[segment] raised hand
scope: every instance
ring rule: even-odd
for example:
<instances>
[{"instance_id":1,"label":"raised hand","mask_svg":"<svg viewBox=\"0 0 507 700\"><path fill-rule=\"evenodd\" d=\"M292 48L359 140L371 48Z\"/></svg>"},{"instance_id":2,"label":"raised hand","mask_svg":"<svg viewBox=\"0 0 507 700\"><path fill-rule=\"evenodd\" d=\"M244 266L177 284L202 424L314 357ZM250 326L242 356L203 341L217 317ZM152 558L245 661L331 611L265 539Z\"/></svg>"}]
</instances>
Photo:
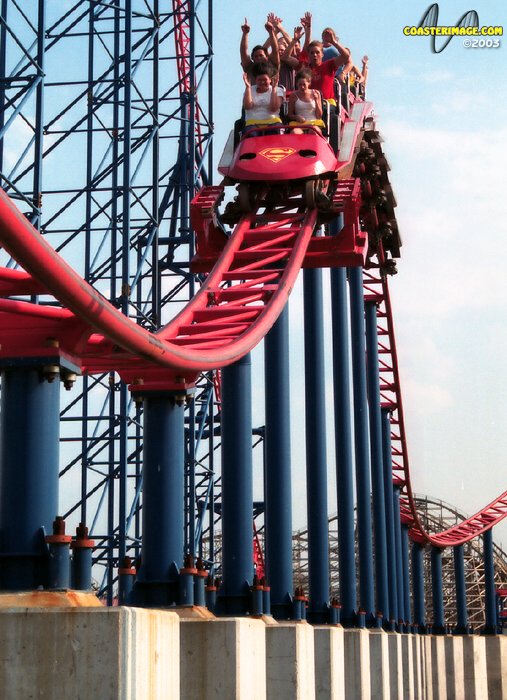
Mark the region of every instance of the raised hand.
<instances>
[{"instance_id":1,"label":"raised hand","mask_svg":"<svg viewBox=\"0 0 507 700\"><path fill-rule=\"evenodd\" d=\"M271 12L267 14L267 22L268 22L275 27L275 29L282 23L282 19L281 18L276 16L275 13Z\"/></svg>"},{"instance_id":2,"label":"raised hand","mask_svg":"<svg viewBox=\"0 0 507 700\"><path fill-rule=\"evenodd\" d=\"M246 17L245 16L245 21L241 28L243 34L248 34L250 30L250 26L249 25Z\"/></svg>"},{"instance_id":3,"label":"raised hand","mask_svg":"<svg viewBox=\"0 0 507 700\"><path fill-rule=\"evenodd\" d=\"M298 26L294 28L294 32L293 37L294 41L299 41L303 35L304 32L302 27L300 26Z\"/></svg>"},{"instance_id":4,"label":"raised hand","mask_svg":"<svg viewBox=\"0 0 507 700\"><path fill-rule=\"evenodd\" d=\"M303 27L307 28L307 27L311 26L312 18L312 14L309 12L305 12L304 16L300 20Z\"/></svg>"},{"instance_id":5,"label":"raised hand","mask_svg":"<svg viewBox=\"0 0 507 700\"><path fill-rule=\"evenodd\" d=\"M335 33L332 29L328 29L323 32L322 37L323 41L325 41L331 43L337 42L337 38Z\"/></svg>"}]
</instances>

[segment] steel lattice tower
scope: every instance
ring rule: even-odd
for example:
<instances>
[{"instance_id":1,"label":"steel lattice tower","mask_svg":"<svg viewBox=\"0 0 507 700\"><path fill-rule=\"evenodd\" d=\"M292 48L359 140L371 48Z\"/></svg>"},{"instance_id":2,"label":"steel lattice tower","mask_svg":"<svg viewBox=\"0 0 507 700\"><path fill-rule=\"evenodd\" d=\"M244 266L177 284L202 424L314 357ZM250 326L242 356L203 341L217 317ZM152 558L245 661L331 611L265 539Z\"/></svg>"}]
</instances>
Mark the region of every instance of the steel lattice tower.
<instances>
[{"instance_id":1,"label":"steel lattice tower","mask_svg":"<svg viewBox=\"0 0 507 700\"><path fill-rule=\"evenodd\" d=\"M196 189L206 183L212 160L212 2L199 3L199 15L193 0L118 0L82 0L66 5L37 0L1 0L0 61L0 165L2 185L34 225L69 262L108 299L143 327L155 330L193 296L196 283L188 268L194 245L189 220L189 203ZM126 555L137 556L140 535L141 447L140 411L115 373L76 379L62 411L60 508L71 529L85 521L97 544L94 570L100 591L112 602L116 571ZM203 525L195 520L195 502L209 497L212 466L205 455L202 468L195 469L197 452L212 405L213 376L204 374L188 412L186 449L187 477L186 548L191 551ZM208 430L208 454L213 455L213 430ZM50 303L41 295L39 304Z\"/></svg>"}]
</instances>

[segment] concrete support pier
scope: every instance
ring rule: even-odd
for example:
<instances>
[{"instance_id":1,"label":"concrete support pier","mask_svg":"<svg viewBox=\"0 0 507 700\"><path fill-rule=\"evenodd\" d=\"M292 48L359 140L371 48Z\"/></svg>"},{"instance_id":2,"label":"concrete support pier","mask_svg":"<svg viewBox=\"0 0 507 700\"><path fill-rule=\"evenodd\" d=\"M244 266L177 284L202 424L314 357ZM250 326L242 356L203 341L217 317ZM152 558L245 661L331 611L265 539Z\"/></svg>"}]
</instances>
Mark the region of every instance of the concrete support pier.
<instances>
[{"instance_id":1,"label":"concrete support pier","mask_svg":"<svg viewBox=\"0 0 507 700\"><path fill-rule=\"evenodd\" d=\"M446 686L448 700L459 700L465 697L464 668L463 659L463 637L459 636L447 636L444 641L445 651L446 674L447 678Z\"/></svg>"},{"instance_id":2,"label":"concrete support pier","mask_svg":"<svg viewBox=\"0 0 507 700\"><path fill-rule=\"evenodd\" d=\"M234 617L205 620L181 620L181 699L210 700L241 698L241 700L266 700L266 626L262 620L245 617Z\"/></svg>"},{"instance_id":3,"label":"concrete support pier","mask_svg":"<svg viewBox=\"0 0 507 700\"><path fill-rule=\"evenodd\" d=\"M402 660L402 669L404 693L404 698L407 700L415 700L415 670L412 639L413 639L412 634L401 634Z\"/></svg>"},{"instance_id":4,"label":"concrete support pier","mask_svg":"<svg viewBox=\"0 0 507 700\"><path fill-rule=\"evenodd\" d=\"M372 700L390 700L390 675L389 658L388 637L387 633L380 629L373 629L369 631L369 640L371 692L371 696Z\"/></svg>"},{"instance_id":5,"label":"concrete support pier","mask_svg":"<svg viewBox=\"0 0 507 700\"><path fill-rule=\"evenodd\" d=\"M370 632L364 629L346 629L345 634L345 698L357 700L367 700L371 697L370 648L369 640Z\"/></svg>"},{"instance_id":6,"label":"concrete support pier","mask_svg":"<svg viewBox=\"0 0 507 700\"><path fill-rule=\"evenodd\" d=\"M500 636L485 637L485 644L487 667L488 698L499 700L507 700L507 634Z\"/></svg>"},{"instance_id":7,"label":"concrete support pier","mask_svg":"<svg viewBox=\"0 0 507 700\"><path fill-rule=\"evenodd\" d=\"M115 608L94 607L90 608L59 608L9 609L0 611L0 696L12 700L27 700L31 698L58 700L77 698L84 700L163 700L179 697L180 674L179 651L179 621L176 614L164 611L121 607Z\"/></svg>"},{"instance_id":8,"label":"concrete support pier","mask_svg":"<svg viewBox=\"0 0 507 700\"><path fill-rule=\"evenodd\" d=\"M70 607L87 601L79 598L67 607L30 607L25 593L0 597L0 657L0 698L8 700L68 700L255 700L507 700L507 636L458 636L387 633L378 629L344 629L339 626L323 625L313 626L305 622L277 622L251 617L202 618L184 608L170 610L123 607ZM35 604L48 594L31 595ZM64 601L65 593L57 593L54 602Z\"/></svg>"},{"instance_id":9,"label":"concrete support pier","mask_svg":"<svg viewBox=\"0 0 507 700\"><path fill-rule=\"evenodd\" d=\"M314 631L315 665L316 700L343 700L345 696L345 685L344 676L345 672L344 659L344 631L342 627L324 626L315 626Z\"/></svg>"},{"instance_id":10,"label":"concrete support pier","mask_svg":"<svg viewBox=\"0 0 507 700\"><path fill-rule=\"evenodd\" d=\"M268 700L315 700L315 666L314 627L304 622L288 622L266 627L266 657L267 695Z\"/></svg>"},{"instance_id":11,"label":"concrete support pier","mask_svg":"<svg viewBox=\"0 0 507 700\"><path fill-rule=\"evenodd\" d=\"M463 638L463 649L465 700L479 700L482 698L488 698L488 700L496 700L495 695L488 695L487 671L486 650L486 638L476 635L471 635ZM505 674L507 669L503 669Z\"/></svg>"},{"instance_id":12,"label":"concrete support pier","mask_svg":"<svg viewBox=\"0 0 507 700\"><path fill-rule=\"evenodd\" d=\"M402 658L401 635L396 633L388 633L387 637L388 647L389 679L390 677L390 700L403 700L403 675Z\"/></svg>"}]
</instances>

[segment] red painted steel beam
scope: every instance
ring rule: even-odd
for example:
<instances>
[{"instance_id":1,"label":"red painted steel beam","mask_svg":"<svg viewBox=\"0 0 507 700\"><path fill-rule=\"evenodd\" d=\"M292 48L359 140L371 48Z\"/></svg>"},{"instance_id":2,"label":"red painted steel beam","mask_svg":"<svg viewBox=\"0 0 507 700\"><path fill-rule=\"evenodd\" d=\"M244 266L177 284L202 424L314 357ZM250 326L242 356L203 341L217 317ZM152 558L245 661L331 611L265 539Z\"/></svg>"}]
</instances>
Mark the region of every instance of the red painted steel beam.
<instances>
[{"instance_id":1,"label":"red painted steel beam","mask_svg":"<svg viewBox=\"0 0 507 700\"><path fill-rule=\"evenodd\" d=\"M398 363L392 307L389 293L388 278L382 271L385 257L380 243L371 268L364 273L364 290L365 298L377 302L377 314L380 386L383 405L391 410L391 430L393 482L401 488L401 521L409 526L411 539L422 544L429 544L442 548L459 545L476 538L507 517L507 491L469 518L440 533L431 534L424 529L416 507L412 488Z\"/></svg>"},{"instance_id":2,"label":"red painted steel beam","mask_svg":"<svg viewBox=\"0 0 507 700\"><path fill-rule=\"evenodd\" d=\"M21 270L6 268L0 268L0 297L19 296L33 294L44 294L47 292L42 285L25 272Z\"/></svg>"},{"instance_id":3,"label":"red painted steel beam","mask_svg":"<svg viewBox=\"0 0 507 700\"><path fill-rule=\"evenodd\" d=\"M217 303L217 295L229 293L219 288L226 274L231 272L240 273L241 279L248 279L250 272L257 273L262 265L258 260L252 260L248 250L248 234L258 222L253 213L247 216L238 224L215 268L197 294L180 314L155 335L129 320L88 284L60 257L17 209L5 193L0 190L0 242L20 265L74 315L66 317L68 322L85 324L87 337L97 332L104 340L94 337L83 352L83 363L88 372L103 371L105 367L118 369L133 380L153 364L195 376L198 372L230 364L246 354L264 337L285 305L303 261L317 218L316 210L290 215L286 212L283 226L289 220L293 235L291 244L273 254L266 242L264 264L270 266L275 258L280 264L280 273L275 285L263 291L264 303L248 306L255 291L247 286L242 306L236 301L223 307ZM208 340L205 348L196 349L192 334L187 333L189 325L197 327L208 320L249 321L248 329L238 326L239 334L231 336L224 327L225 339ZM190 348L179 337L181 330L188 335ZM254 245L258 245L258 229L255 229ZM49 313L31 309L29 313L42 314ZM263 271L263 276L273 273L271 269ZM274 234L274 226L267 227Z\"/></svg>"}]
</instances>

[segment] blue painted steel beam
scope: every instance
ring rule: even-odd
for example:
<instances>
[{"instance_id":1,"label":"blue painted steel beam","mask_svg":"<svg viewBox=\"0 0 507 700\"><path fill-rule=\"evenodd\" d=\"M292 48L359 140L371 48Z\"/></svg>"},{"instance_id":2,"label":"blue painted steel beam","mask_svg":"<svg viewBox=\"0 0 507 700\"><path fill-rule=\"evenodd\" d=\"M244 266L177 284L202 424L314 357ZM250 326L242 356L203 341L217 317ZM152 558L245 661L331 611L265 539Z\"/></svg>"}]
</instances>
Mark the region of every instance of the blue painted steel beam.
<instances>
[{"instance_id":1,"label":"blue painted steel beam","mask_svg":"<svg viewBox=\"0 0 507 700\"><path fill-rule=\"evenodd\" d=\"M143 492L142 509L143 535L141 553L141 565L132 593L132 603L146 607L178 603L178 590L179 570L183 563L184 540L184 398L168 393L164 395L147 395L144 399Z\"/></svg>"},{"instance_id":2,"label":"blue painted steel beam","mask_svg":"<svg viewBox=\"0 0 507 700\"><path fill-rule=\"evenodd\" d=\"M15 120L22 112L25 105L28 101L33 92L37 90L43 82L43 75L38 75L29 81L29 88L23 94L23 96L16 105L12 112L11 112L7 121L0 130L0 139L3 139L9 127L13 124ZM36 226L36 222L32 219L31 220ZM31 143L35 141L34 138Z\"/></svg>"},{"instance_id":3,"label":"blue painted steel beam","mask_svg":"<svg viewBox=\"0 0 507 700\"><path fill-rule=\"evenodd\" d=\"M431 567L432 589L433 611L433 615L432 634L445 634L443 591L442 568L442 551L439 547L432 546L431 551Z\"/></svg>"},{"instance_id":4,"label":"blue painted steel beam","mask_svg":"<svg viewBox=\"0 0 507 700\"><path fill-rule=\"evenodd\" d=\"M7 17L8 5L7 0L1 0L0 5L0 10L2 21L0 24L0 76L3 77L6 73L6 47L7 25ZM6 94L4 81L0 81L0 134L2 134L5 123L5 102ZM0 172L4 172L4 151L3 142L0 142Z\"/></svg>"},{"instance_id":5,"label":"blue painted steel beam","mask_svg":"<svg viewBox=\"0 0 507 700\"><path fill-rule=\"evenodd\" d=\"M118 551L118 561L122 562L126 555L126 527L127 515L126 511L127 501L127 473L128 451L128 418L129 410L128 406L129 402L128 389L126 385L122 384L119 394L120 410L118 418L118 423L117 432L119 433L118 440L119 457L118 480L118 524L117 529Z\"/></svg>"},{"instance_id":6,"label":"blue painted steel beam","mask_svg":"<svg viewBox=\"0 0 507 700\"><path fill-rule=\"evenodd\" d=\"M122 36L124 44L121 59L124 67L122 125L121 131L122 135L123 159L122 168L122 205L121 228L121 288L120 292L121 310L125 315L129 316L131 275L130 266L131 226L131 218L132 198L131 194L132 178L132 83L133 79L132 70L132 0L125 0L124 9L122 14L123 32ZM127 465L128 417L128 389L123 383L120 387L119 400L120 404L118 436L119 463L118 476L118 558L120 562L124 560L126 553L126 534L125 530L126 520Z\"/></svg>"},{"instance_id":7,"label":"blue painted steel beam","mask_svg":"<svg viewBox=\"0 0 507 700\"><path fill-rule=\"evenodd\" d=\"M188 411L188 427L185 432L187 449L186 452L186 478L187 476L185 507L185 551L195 559L196 555L196 520L195 515L196 471L196 430L197 426L195 412L195 406L193 401Z\"/></svg>"},{"instance_id":8,"label":"blue painted steel beam","mask_svg":"<svg viewBox=\"0 0 507 700\"><path fill-rule=\"evenodd\" d=\"M398 624L401 626L404 621L405 606L404 603L404 591L403 572L402 549L401 519L400 508L400 488L397 486L393 486L393 505L394 521L395 543L396 573L397 584L396 587L397 592Z\"/></svg>"},{"instance_id":9,"label":"blue painted steel beam","mask_svg":"<svg viewBox=\"0 0 507 700\"><path fill-rule=\"evenodd\" d=\"M251 382L251 362L250 353L240 360L222 370L222 412L221 416L222 446L222 566L223 579L217 601L217 609L220 614L244 615L249 609L250 588L253 578L253 500L252 445Z\"/></svg>"},{"instance_id":10,"label":"blue painted steel beam","mask_svg":"<svg viewBox=\"0 0 507 700\"><path fill-rule=\"evenodd\" d=\"M368 395L372 491L372 496L375 548L375 576L377 615L377 622L381 614L384 620L390 620L390 614L388 592L388 572L386 530L386 519L384 485L384 472L380 394L378 343L376 303L372 301L366 301L365 307L366 346L367 350L367 389Z\"/></svg>"},{"instance_id":11,"label":"blue painted steel beam","mask_svg":"<svg viewBox=\"0 0 507 700\"><path fill-rule=\"evenodd\" d=\"M466 634L468 631L468 617L466 595L465 566L464 561L464 550L463 545L453 546L454 568L455 580L456 602L457 623L454 629L454 634Z\"/></svg>"},{"instance_id":12,"label":"blue painted steel beam","mask_svg":"<svg viewBox=\"0 0 507 700\"><path fill-rule=\"evenodd\" d=\"M304 293L305 407L306 461L308 529L308 561L309 603L308 620L317 623L327 621L329 602L329 563L328 540L327 489L326 418L325 377L323 323L322 270L310 269L303 272Z\"/></svg>"},{"instance_id":13,"label":"blue painted steel beam","mask_svg":"<svg viewBox=\"0 0 507 700\"><path fill-rule=\"evenodd\" d=\"M121 259L121 311L128 316L129 308L129 295L126 291L131 283L130 268L130 248L131 194L131 172L132 166L131 162L132 120L132 7L131 0L126 0L122 19L124 24L122 37L124 42L123 51L124 76L123 87L123 113L122 134L123 156L122 181L122 212L121 243L120 248L122 252Z\"/></svg>"},{"instance_id":14,"label":"blue painted steel beam","mask_svg":"<svg viewBox=\"0 0 507 700\"><path fill-rule=\"evenodd\" d=\"M483 534L484 581L485 591L485 623L484 632L487 634L497 634L497 612L496 595L494 577L494 563L493 536L492 527Z\"/></svg>"},{"instance_id":15,"label":"blue painted steel beam","mask_svg":"<svg viewBox=\"0 0 507 700\"><path fill-rule=\"evenodd\" d=\"M364 302L363 289L363 277L361 268L350 268L349 273L351 325L353 381L355 454L356 468L357 518L360 583L360 606L366 616L366 626L372 626L375 622L375 613L373 571L373 558L371 504L370 465L367 388L366 384Z\"/></svg>"},{"instance_id":16,"label":"blue painted steel beam","mask_svg":"<svg viewBox=\"0 0 507 700\"><path fill-rule=\"evenodd\" d=\"M160 253L158 240L160 231L158 214L161 200L160 195L159 177L160 165L160 131L159 127L160 107L160 33L157 31L154 37L153 52L153 75L152 86L153 104L152 108L153 122L152 179L152 195L151 208L153 229L150 233L151 245L151 267L152 271L151 300L151 314L154 319L158 317L161 305L161 282L159 265ZM158 14L158 3L154 9Z\"/></svg>"},{"instance_id":17,"label":"blue painted steel beam","mask_svg":"<svg viewBox=\"0 0 507 700\"><path fill-rule=\"evenodd\" d=\"M396 563L396 540L393 492L392 461L391 436L390 411L388 408L382 407L382 436L384 483L385 511L386 517L386 533L388 576L388 584L389 614L391 626L397 622L399 618L398 601L398 593L397 589L398 583Z\"/></svg>"},{"instance_id":18,"label":"blue painted steel beam","mask_svg":"<svg viewBox=\"0 0 507 700\"><path fill-rule=\"evenodd\" d=\"M71 567L72 587L78 590L91 590L92 586L92 556L95 542L88 537L88 528L82 523L80 523L76 530L76 537L72 544L72 558ZM125 602L126 598L121 601Z\"/></svg>"},{"instance_id":19,"label":"blue painted steel beam","mask_svg":"<svg viewBox=\"0 0 507 700\"><path fill-rule=\"evenodd\" d=\"M412 560L412 584L414 608L414 624L417 632L426 632L426 626L425 594L424 585L424 547L413 541L411 550Z\"/></svg>"},{"instance_id":20,"label":"blue painted steel beam","mask_svg":"<svg viewBox=\"0 0 507 700\"><path fill-rule=\"evenodd\" d=\"M45 59L46 27L46 0L39 0L38 7L37 48L37 62L40 79L37 85L35 100L35 108L34 157L33 180L33 189L34 201L38 201L43 190L42 185L42 167L44 124L44 105ZM32 222L37 229L40 229L40 213L38 210L36 221L32 217Z\"/></svg>"},{"instance_id":21,"label":"blue painted steel beam","mask_svg":"<svg viewBox=\"0 0 507 700\"><path fill-rule=\"evenodd\" d=\"M84 279L89 281L91 269L91 231L93 192L92 186L93 176L93 159L94 155L93 148L93 112L94 108L93 99L88 99L86 112L86 182L85 205L85 219L87 225L84 237ZM89 29L88 40L87 67L87 80L89 93L93 93L94 70L93 66L94 60L94 43L95 21L94 5L90 3L88 14ZM85 467L81 469L81 522L87 522L87 511L88 471ZM89 414L89 378L85 375L83 382L82 410L85 417ZM88 420L82 420L80 425L81 437L81 450L82 456L86 454L88 443Z\"/></svg>"},{"instance_id":22,"label":"blue painted steel beam","mask_svg":"<svg viewBox=\"0 0 507 700\"><path fill-rule=\"evenodd\" d=\"M272 613L275 619L288 619L292 608L293 579L292 566L292 516L291 491L290 414L289 339L289 313L286 307L266 337L264 343L265 371L265 437L264 444L265 466L264 482L265 494L265 540L266 572L271 591L270 599Z\"/></svg>"},{"instance_id":23,"label":"blue painted steel beam","mask_svg":"<svg viewBox=\"0 0 507 700\"><path fill-rule=\"evenodd\" d=\"M58 376L51 383L42 377L41 369L34 367L4 368L2 372L2 383L0 421L0 530L1 534L0 555L0 589L13 591L30 590L47 585L48 567L48 552L44 537L52 532L52 524L58 509L59 415L60 387Z\"/></svg>"},{"instance_id":24,"label":"blue painted steel beam","mask_svg":"<svg viewBox=\"0 0 507 700\"><path fill-rule=\"evenodd\" d=\"M208 509L209 517L208 540L208 546L209 556L212 566L209 573L213 576L214 572L215 546L215 527L214 514L215 492L215 468L214 445L214 416L212 410L209 417L209 434L208 438L209 450L209 461L208 465L210 473L209 486L209 492Z\"/></svg>"},{"instance_id":25,"label":"blue painted steel beam","mask_svg":"<svg viewBox=\"0 0 507 700\"><path fill-rule=\"evenodd\" d=\"M403 524L401 526L401 546L402 560L403 582L404 619L405 623L409 628L412 624L412 618L410 596L410 583L409 560L409 529L407 525Z\"/></svg>"},{"instance_id":26,"label":"blue painted steel beam","mask_svg":"<svg viewBox=\"0 0 507 700\"><path fill-rule=\"evenodd\" d=\"M356 624L357 609L354 512L354 485L352 446L352 416L350 362L350 331L348 317L348 304L346 268L335 268L330 271L331 281L333 360L334 412L336 468L337 478L338 527L339 578L340 584L341 623L347 627Z\"/></svg>"}]
</instances>

